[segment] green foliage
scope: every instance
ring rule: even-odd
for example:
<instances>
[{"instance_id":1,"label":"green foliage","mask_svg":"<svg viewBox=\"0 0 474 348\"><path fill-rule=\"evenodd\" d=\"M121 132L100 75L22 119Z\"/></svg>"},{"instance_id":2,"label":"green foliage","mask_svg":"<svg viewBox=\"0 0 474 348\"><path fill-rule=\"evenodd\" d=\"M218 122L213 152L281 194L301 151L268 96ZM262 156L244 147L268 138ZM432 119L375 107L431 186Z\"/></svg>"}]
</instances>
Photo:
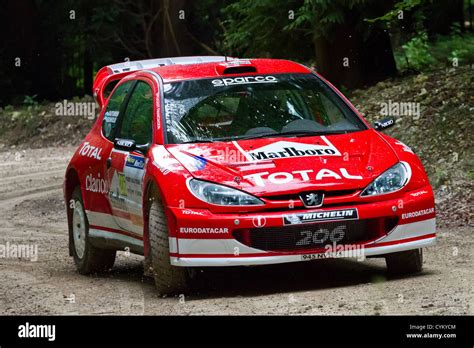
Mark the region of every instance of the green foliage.
<instances>
[{"instance_id":1,"label":"green foliage","mask_svg":"<svg viewBox=\"0 0 474 348\"><path fill-rule=\"evenodd\" d=\"M331 37L331 32L335 25L343 23L345 20L345 14L347 10L350 10L356 6L360 6L365 5L371 1L365 0L304 0L303 4L297 9L295 20L283 28L286 30L293 30L299 28L307 31L307 32L315 37L323 36L327 37Z\"/></svg>"},{"instance_id":2,"label":"green foliage","mask_svg":"<svg viewBox=\"0 0 474 348\"><path fill-rule=\"evenodd\" d=\"M399 61L402 69L414 69L418 71L422 71L434 65L436 61L432 56L430 52L430 47L428 43L428 36L426 32L422 32L415 36L410 40L406 44L402 45L405 61L403 65L403 61Z\"/></svg>"},{"instance_id":3,"label":"green foliage","mask_svg":"<svg viewBox=\"0 0 474 348\"><path fill-rule=\"evenodd\" d=\"M38 103L36 99L37 97L36 93L35 95L30 96L26 95L24 98L23 103L23 105L30 106L34 106L38 105Z\"/></svg>"},{"instance_id":4,"label":"green foliage","mask_svg":"<svg viewBox=\"0 0 474 348\"><path fill-rule=\"evenodd\" d=\"M390 22L399 18L401 12L410 11L422 4L427 3L427 0L404 0L396 3L393 7L393 9L382 16L370 19L367 19L368 22L373 23L379 21Z\"/></svg>"},{"instance_id":5,"label":"green foliage","mask_svg":"<svg viewBox=\"0 0 474 348\"><path fill-rule=\"evenodd\" d=\"M438 36L432 41L428 41L425 31L414 37L395 52L396 63L399 70L414 70L422 72L441 67L455 67L474 63L474 34L469 33L461 34L459 26L453 26L452 34L449 36Z\"/></svg>"},{"instance_id":6,"label":"green foliage","mask_svg":"<svg viewBox=\"0 0 474 348\"><path fill-rule=\"evenodd\" d=\"M301 1L295 0L262 0L258 1L250 0L239 0L232 3L223 9L223 14L227 19L222 23L225 29L224 33L223 50L230 55L243 55L276 56L281 55L284 48L287 47L287 51L293 52L290 48L295 39L290 32L283 30L291 21L290 11L296 9Z\"/></svg>"},{"instance_id":7,"label":"green foliage","mask_svg":"<svg viewBox=\"0 0 474 348\"><path fill-rule=\"evenodd\" d=\"M433 55L441 64L446 63L452 66L470 64L474 63L474 34L462 34L458 23L452 27L452 34L449 36L438 36L431 48Z\"/></svg>"}]
</instances>

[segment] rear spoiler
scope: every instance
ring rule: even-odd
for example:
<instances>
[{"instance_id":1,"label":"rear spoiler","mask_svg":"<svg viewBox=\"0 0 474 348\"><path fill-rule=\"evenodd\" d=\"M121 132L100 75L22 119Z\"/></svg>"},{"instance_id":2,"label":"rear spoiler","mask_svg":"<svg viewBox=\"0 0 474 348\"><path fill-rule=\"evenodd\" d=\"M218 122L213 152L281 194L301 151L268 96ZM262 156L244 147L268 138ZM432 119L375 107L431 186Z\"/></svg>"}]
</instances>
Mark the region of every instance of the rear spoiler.
<instances>
[{"instance_id":1,"label":"rear spoiler","mask_svg":"<svg viewBox=\"0 0 474 348\"><path fill-rule=\"evenodd\" d=\"M193 64L217 62L224 62L236 59L231 57L221 56L193 56L189 57L181 57L163 58L133 61L127 61L122 63L114 64L101 68L96 75L93 85L93 94L95 99L101 108L104 104L107 97L104 92L108 84L111 82L119 80L131 73L140 70L151 69L159 67L180 64Z\"/></svg>"}]
</instances>

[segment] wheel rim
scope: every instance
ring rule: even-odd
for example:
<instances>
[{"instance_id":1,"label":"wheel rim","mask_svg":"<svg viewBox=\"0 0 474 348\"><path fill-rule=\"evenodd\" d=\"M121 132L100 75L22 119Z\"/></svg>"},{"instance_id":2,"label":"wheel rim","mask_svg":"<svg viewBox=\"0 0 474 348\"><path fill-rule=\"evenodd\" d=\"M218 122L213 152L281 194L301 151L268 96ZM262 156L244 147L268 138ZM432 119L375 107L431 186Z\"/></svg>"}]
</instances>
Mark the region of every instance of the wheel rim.
<instances>
[{"instance_id":1,"label":"wheel rim","mask_svg":"<svg viewBox=\"0 0 474 348\"><path fill-rule=\"evenodd\" d=\"M86 240L86 227L84 211L83 211L81 203L75 200L75 207L73 213L73 217L72 221L73 225L73 239L76 253L79 258L82 259L84 255Z\"/></svg>"}]
</instances>

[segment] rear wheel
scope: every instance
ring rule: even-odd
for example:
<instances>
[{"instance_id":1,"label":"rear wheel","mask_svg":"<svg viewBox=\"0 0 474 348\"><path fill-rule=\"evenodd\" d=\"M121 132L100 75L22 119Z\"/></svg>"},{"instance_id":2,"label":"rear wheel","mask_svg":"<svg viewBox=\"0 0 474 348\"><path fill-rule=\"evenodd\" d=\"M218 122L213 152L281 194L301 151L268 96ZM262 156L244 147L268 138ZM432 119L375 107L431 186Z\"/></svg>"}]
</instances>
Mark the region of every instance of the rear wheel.
<instances>
[{"instance_id":1,"label":"rear wheel","mask_svg":"<svg viewBox=\"0 0 474 348\"><path fill-rule=\"evenodd\" d=\"M178 267L171 265L170 261L169 248L168 229L167 222L163 207L160 201L155 200L150 204L149 217L149 252L148 259L145 263L146 267L151 267L150 271L155 280L155 284L159 294L178 294L184 292L188 286L189 277L187 269L183 267Z\"/></svg>"},{"instance_id":2,"label":"rear wheel","mask_svg":"<svg viewBox=\"0 0 474 348\"><path fill-rule=\"evenodd\" d=\"M423 265L423 256L422 249L417 249L389 254L385 257L387 266L388 272L394 275L399 275L412 274L421 272Z\"/></svg>"},{"instance_id":3,"label":"rear wheel","mask_svg":"<svg viewBox=\"0 0 474 348\"><path fill-rule=\"evenodd\" d=\"M89 225L86 213L84 209L80 187L77 187L72 194L73 205L72 206L72 228L73 258L79 273L83 274L87 274L106 271L112 268L115 260L116 252L115 250L108 250L96 248L90 243L89 234Z\"/></svg>"}]
</instances>

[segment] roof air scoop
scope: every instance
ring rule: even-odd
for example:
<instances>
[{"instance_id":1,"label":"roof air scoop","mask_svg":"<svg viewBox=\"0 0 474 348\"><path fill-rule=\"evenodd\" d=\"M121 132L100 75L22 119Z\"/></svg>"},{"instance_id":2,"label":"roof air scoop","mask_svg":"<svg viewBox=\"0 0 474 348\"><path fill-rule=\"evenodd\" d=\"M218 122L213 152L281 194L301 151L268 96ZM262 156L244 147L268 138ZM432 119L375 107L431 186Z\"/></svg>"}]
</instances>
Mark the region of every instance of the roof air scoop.
<instances>
[{"instance_id":1,"label":"roof air scoop","mask_svg":"<svg viewBox=\"0 0 474 348\"><path fill-rule=\"evenodd\" d=\"M258 72L257 71L256 67L252 64L250 60L233 59L219 64L216 66L216 70L219 75L237 74L252 73Z\"/></svg>"}]
</instances>

